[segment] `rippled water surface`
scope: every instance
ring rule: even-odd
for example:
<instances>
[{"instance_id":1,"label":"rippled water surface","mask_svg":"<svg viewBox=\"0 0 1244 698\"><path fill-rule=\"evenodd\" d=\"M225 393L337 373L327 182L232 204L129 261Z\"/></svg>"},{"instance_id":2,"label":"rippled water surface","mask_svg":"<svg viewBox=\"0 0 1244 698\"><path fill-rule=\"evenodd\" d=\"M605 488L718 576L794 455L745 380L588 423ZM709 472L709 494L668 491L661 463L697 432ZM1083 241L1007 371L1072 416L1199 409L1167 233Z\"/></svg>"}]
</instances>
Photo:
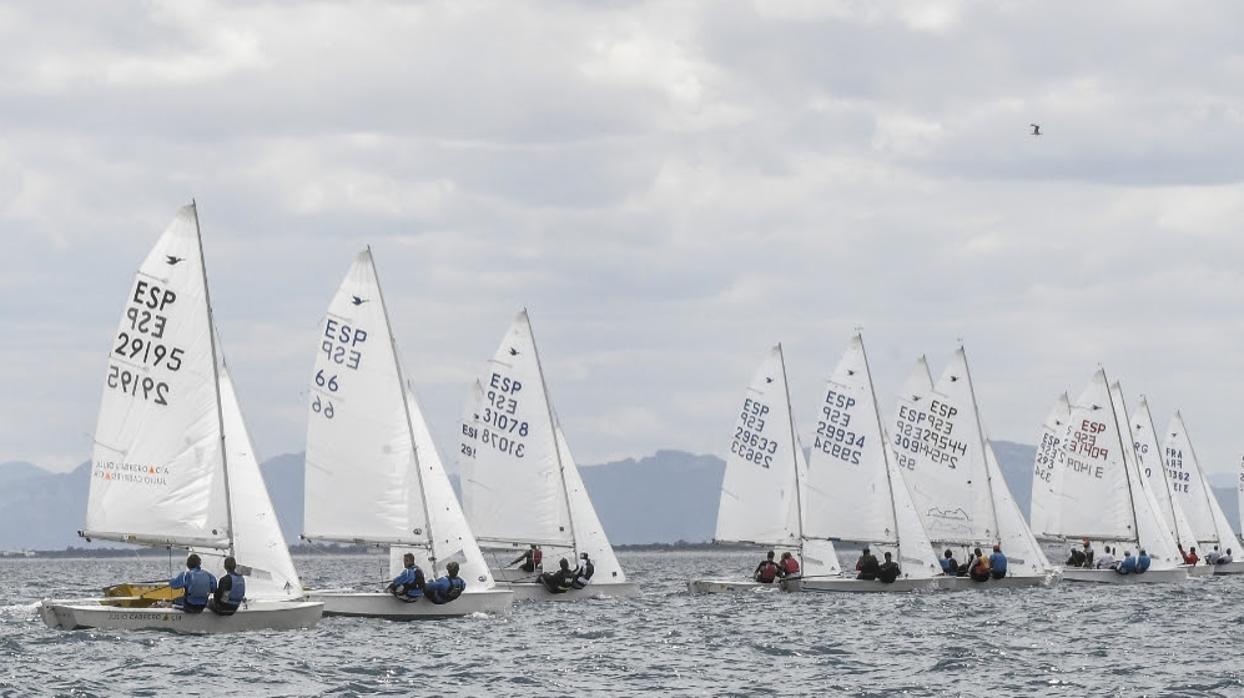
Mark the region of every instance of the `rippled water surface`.
<instances>
[{"instance_id":1,"label":"rippled water surface","mask_svg":"<svg viewBox=\"0 0 1244 698\"><path fill-rule=\"evenodd\" d=\"M689 576L746 573L758 558L750 553L621 553L628 575L646 587L641 599L519 604L510 618L482 617L415 623L328 618L309 631L190 638L157 632L52 631L38 619L32 602L40 598L90 595L108 582L168 576L169 562L150 558L122 560L0 560L0 687L10 694L133 695L206 694L271 695L488 695L637 694L664 691L679 694L893 694L931 695L1244 694L1244 611L1239 603L1244 577L1196 579L1179 586L1095 587L1065 583L1049 589L862 595L759 593L691 596L684 589ZM380 558L312 556L296 560L308 586L336 585L379 575Z\"/></svg>"}]
</instances>

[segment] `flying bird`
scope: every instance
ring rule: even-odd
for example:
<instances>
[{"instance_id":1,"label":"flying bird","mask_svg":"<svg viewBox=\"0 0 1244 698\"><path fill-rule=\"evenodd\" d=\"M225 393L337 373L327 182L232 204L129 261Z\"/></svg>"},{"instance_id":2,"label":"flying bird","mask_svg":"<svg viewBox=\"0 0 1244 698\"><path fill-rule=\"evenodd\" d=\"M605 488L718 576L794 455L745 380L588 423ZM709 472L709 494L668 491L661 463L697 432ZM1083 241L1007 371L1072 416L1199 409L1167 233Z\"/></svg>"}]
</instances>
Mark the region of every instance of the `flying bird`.
<instances>
[{"instance_id":1,"label":"flying bird","mask_svg":"<svg viewBox=\"0 0 1244 698\"><path fill-rule=\"evenodd\" d=\"M166 255L166 260L167 264L171 265L175 265L179 263L184 260L184 258L171 255Z\"/></svg>"},{"instance_id":2,"label":"flying bird","mask_svg":"<svg viewBox=\"0 0 1244 698\"><path fill-rule=\"evenodd\" d=\"M1029 123L1033 130L1030 135L1034 136L1038 136L1042 135L1040 131L1040 125L1035 123Z\"/></svg>"},{"instance_id":3,"label":"flying bird","mask_svg":"<svg viewBox=\"0 0 1244 698\"><path fill-rule=\"evenodd\" d=\"M358 296L352 296L352 305L359 306L368 301L364 299Z\"/></svg>"}]
</instances>

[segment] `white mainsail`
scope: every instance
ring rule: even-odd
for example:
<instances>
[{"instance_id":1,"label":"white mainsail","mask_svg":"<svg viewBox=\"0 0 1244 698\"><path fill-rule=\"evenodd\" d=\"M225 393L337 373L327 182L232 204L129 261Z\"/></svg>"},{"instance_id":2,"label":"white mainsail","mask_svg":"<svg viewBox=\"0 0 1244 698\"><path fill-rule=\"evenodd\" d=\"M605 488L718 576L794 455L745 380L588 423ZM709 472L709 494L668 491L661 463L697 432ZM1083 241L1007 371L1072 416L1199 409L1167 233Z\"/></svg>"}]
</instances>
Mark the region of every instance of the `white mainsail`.
<instances>
[{"instance_id":1,"label":"white mainsail","mask_svg":"<svg viewBox=\"0 0 1244 698\"><path fill-rule=\"evenodd\" d=\"M1179 502L1174 496L1172 483L1163 459L1163 453L1146 398L1142 396L1131 417L1130 427L1133 444L1140 468L1150 485L1158 508L1175 541L1186 546L1198 545L1193 530Z\"/></svg>"},{"instance_id":2,"label":"white mainsail","mask_svg":"<svg viewBox=\"0 0 1244 698\"><path fill-rule=\"evenodd\" d=\"M861 335L856 334L832 373L825 388L817 417L817 429L806 479L803 503L804 521L803 534L808 539L837 539L897 546L899 561L906 577L927 578L941 571L903 480L894 463L895 457L883 434L870 371ZM805 558L811 546L805 541Z\"/></svg>"},{"instance_id":3,"label":"white mainsail","mask_svg":"<svg viewBox=\"0 0 1244 698\"><path fill-rule=\"evenodd\" d=\"M454 495L413 390L405 381L371 252L367 248L359 253L331 302L322 327L311 386L307 449L305 519L306 537L320 540L353 541L390 546L391 571L400 570L403 553L412 552L423 567L436 576L450 560L459 563L461 577L471 582L471 589L492 587L493 580Z\"/></svg>"},{"instance_id":4,"label":"white mainsail","mask_svg":"<svg viewBox=\"0 0 1244 698\"><path fill-rule=\"evenodd\" d=\"M1244 458L1241 458L1237 484L1238 510L1240 529L1244 533Z\"/></svg>"},{"instance_id":5,"label":"white mainsail","mask_svg":"<svg viewBox=\"0 0 1244 698\"><path fill-rule=\"evenodd\" d=\"M736 418L721 489L715 540L779 546L798 546L801 541L799 461L792 423L782 347L779 343L769 351L749 383Z\"/></svg>"},{"instance_id":6,"label":"white mainsail","mask_svg":"<svg viewBox=\"0 0 1244 698\"><path fill-rule=\"evenodd\" d=\"M493 358L489 361L479 381L483 399L462 425L474 431L470 439L473 456L459 459L464 508L478 541L508 545L529 543L573 549L575 540L551 411L527 311L517 314Z\"/></svg>"},{"instance_id":7,"label":"white mainsail","mask_svg":"<svg viewBox=\"0 0 1244 698\"><path fill-rule=\"evenodd\" d=\"M1176 543L1171 531L1163 519L1151 486L1141 471L1138 459L1125 422L1127 418L1126 405L1120 385L1116 380L1111 386L1112 407L1123 445L1124 458L1132 496L1137 528L1138 546L1147 550L1150 556L1170 564L1175 564L1182 561L1182 557L1178 552Z\"/></svg>"},{"instance_id":8,"label":"white mainsail","mask_svg":"<svg viewBox=\"0 0 1244 698\"><path fill-rule=\"evenodd\" d=\"M1164 444L1165 464L1172 479L1172 488L1192 527L1193 533L1201 548L1203 554L1212 546L1219 546L1224 552L1227 547L1239 552L1240 545L1207 480L1197 458L1181 413L1177 411L1170 422Z\"/></svg>"},{"instance_id":9,"label":"white mainsail","mask_svg":"<svg viewBox=\"0 0 1244 698\"><path fill-rule=\"evenodd\" d=\"M1064 391L1051 409L1042 426L1042 438L1037 447L1034 459L1033 483L1031 492L1029 521L1031 530L1039 537L1053 536L1058 529L1061 509L1062 482L1066 468L1063 444L1069 430L1070 408L1068 397Z\"/></svg>"},{"instance_id":10,"label":"white mainsail","mask_svg":"<svg viewBox=\"0 0 1244 698\"><path fill-rule=\"evenodd\" d=\"M140 267L130 290L111 349L94 441L85 537L158 545L187 545L227 549L231 538L223 480L222 432L208 294L194 204L181 209Z\"/></svg>"},{"instance_id":11,"label":"white mainsail","mask_svg":"<svg viewBox=\"0 0 1244 698\"><path fill-rule=\"evenodd\" d=\"M971 398L964 354L960 348L932 390L915 387L900 394L898 414L895 423L895 443L910 491L930 539L941 544L977 545L995 542L997 537L993 505L974 405ZM918 384L920 365L909 380Z\"/></svg>"},{"instance_id":12,"label":"white mainsail","mask_svg":"<svg viewBox=\"0 0 1244 698\"><path fill-rule=\"evenodd\" d=\"M1008 558L1008 572L1014 576L1042 576L1050 570L1050 565L1046 556L1006 483L991 442L985 441L985 452L987 471L994 494L1000 547Z\"/></svg>"},{"instance_id":13,"label":"white mainsail","mask_svg":"<svg viewBox=\"0 0 1244 698\"><path fill-rule=\"evenodd\" d=\"M370 250L360 251L331 302L318 334L316 359L311 380L305 476L304 538L333 541L403 544L424 547L428 546L427 518L418 477L415 443L404 400L399 365Z\"/></svg>"}]
</instances>

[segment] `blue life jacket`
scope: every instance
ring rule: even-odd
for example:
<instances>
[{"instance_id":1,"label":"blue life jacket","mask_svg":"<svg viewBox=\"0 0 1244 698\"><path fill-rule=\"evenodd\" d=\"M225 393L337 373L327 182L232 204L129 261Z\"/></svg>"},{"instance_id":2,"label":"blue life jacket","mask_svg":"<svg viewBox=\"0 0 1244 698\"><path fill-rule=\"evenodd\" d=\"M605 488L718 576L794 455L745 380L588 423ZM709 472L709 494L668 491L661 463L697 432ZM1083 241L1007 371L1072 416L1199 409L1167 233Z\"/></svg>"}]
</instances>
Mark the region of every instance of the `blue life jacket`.
<instances>
[{"instance_id":1,"label":"blue life jacket","mask_svg":"<svg viewBox=\"0 0 1244 698\"><path fill-rule=\"evenodd\" d=\"M246 585L243 575L235 573L227 573L231 583L229 594L226 600L228 603L236 605L241 603L245 599Z\"/></svg>"},{"instance_id":2,"label":"blue life jacket","mask_svg":"<svg viewBox=\"0 0 1244 698\"><path fill-rule=\"evenodd\" d=\"M170 587L184 589L184 604L196 606L205 606L211 593L215 591L216 583L214 576L210 573L198 567L184 571L170 582Z\"/></svg>"},{"instance_id":3,"label":"blue life jacket","mask_svg":"<svg viewBox=\"0 0 1244 698\"><path fill-rule=\"evenodd\" d=\"M443 576L426 584L424 590L426 598L434 604L445 604L457 599L465 589L465 581L460 577L451 578L447 576Z\"/></svg>"},{"instance_id":4,"label":"blue life jacket","mask_svg":"<svg viewBox=\"0 0 1244 698\"><path fill-rule=\"evenodd\" d=\"M1140 555L1137 559L1135 573L1143 573L1149 569L1151 562L1151 558L1147 555Z\"/></svg>"},{"instance_id":5,"label":"blue life jacket","mask_svg":"<svg viewBox=\"0 0 1244 698\"><path fill-rule=\"evenodd\" d=\"M939 560L942 569L945 574L952 574L958 570L950 570L950 558L943 558Z\"/></svg>"},{"instance_id":6,"label":"blue life jacket","mask_svg":"<svg viewBox=\"0 0 1244 698\"><path fill-rule=\"evenodd\" d=\"M997 573L1005 573L1007 570L1007 558L1002 552L995 552L990 555L989 559L991 571Z\"/></svg>"},{"instance_id":7,"label":"blue life jacket","mask_svg":"<svg viewBox=\"0 0 1244 698\"><path fill-rule=\"evenodd\" d=\"M1127 555L1122 562L1118 564L1117 571L1121 574L1130 574L1136 571L1138 564L1136 558L1130 555Z\"/></svg>"},{"instance_id":8,"label":"blue life jacket","mask_svg":"<svg viewBox=\"0 0 1244 698\"><path fill-rule=\"evenodd\" d=\"M405 597L409 599L417 599L423 595L423 590L417 586L418 580L422 578L422 573L416 565L403 570L393 581L390 587L397 595Z\"/></svg>"}]
</instances>

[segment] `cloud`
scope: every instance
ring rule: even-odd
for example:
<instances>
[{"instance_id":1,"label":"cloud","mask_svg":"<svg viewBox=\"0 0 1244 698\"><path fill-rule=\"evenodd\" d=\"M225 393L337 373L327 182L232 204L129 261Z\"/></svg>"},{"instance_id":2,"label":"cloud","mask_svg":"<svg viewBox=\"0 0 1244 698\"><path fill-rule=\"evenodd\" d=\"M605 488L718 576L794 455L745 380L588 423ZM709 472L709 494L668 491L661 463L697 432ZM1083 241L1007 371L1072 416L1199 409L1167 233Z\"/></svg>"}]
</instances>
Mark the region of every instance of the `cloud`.
<instances>
[{"instance_id":1,"label":"cloud","mask_svg":"<svg viewBox=\"0 0 1244 698\"><path fill-rule=\"evenodd\" d=\"M216 316L260 453L300 450L315 325L355 250L367 243L375 250L399 344L435 434L450 446L470 378L492 351L516 308L530 307L559 415L580 463L674 447L721 453L742 388L768 345L785 343L800 431L809 433L815 395L855 326L863 326L884 407L917 354L928 353L936 371L959 337L967 343L987 427L995 437L1031 442L1057 393L1078 388L1101 361L1132 396L1148 393L1160 420L1182 406L1209 468L1227 470L1237 459L1230 396L1244 389L1233 313L1244 298L1238 225L1243 197L1244 60L1235 31L1244 10L1224 2L1189 8L1109 3L1060 12L1025 4L907 3L393 3L378 0L348 4L223 3L11 4L0 8L0 307L10 331L0 345L0 377L11 397L0 408L0 460L21 458L66 469L87 456L107 344L129 276L176 207L194 195L200 203Z\"/></svg>"}]
</instances>

